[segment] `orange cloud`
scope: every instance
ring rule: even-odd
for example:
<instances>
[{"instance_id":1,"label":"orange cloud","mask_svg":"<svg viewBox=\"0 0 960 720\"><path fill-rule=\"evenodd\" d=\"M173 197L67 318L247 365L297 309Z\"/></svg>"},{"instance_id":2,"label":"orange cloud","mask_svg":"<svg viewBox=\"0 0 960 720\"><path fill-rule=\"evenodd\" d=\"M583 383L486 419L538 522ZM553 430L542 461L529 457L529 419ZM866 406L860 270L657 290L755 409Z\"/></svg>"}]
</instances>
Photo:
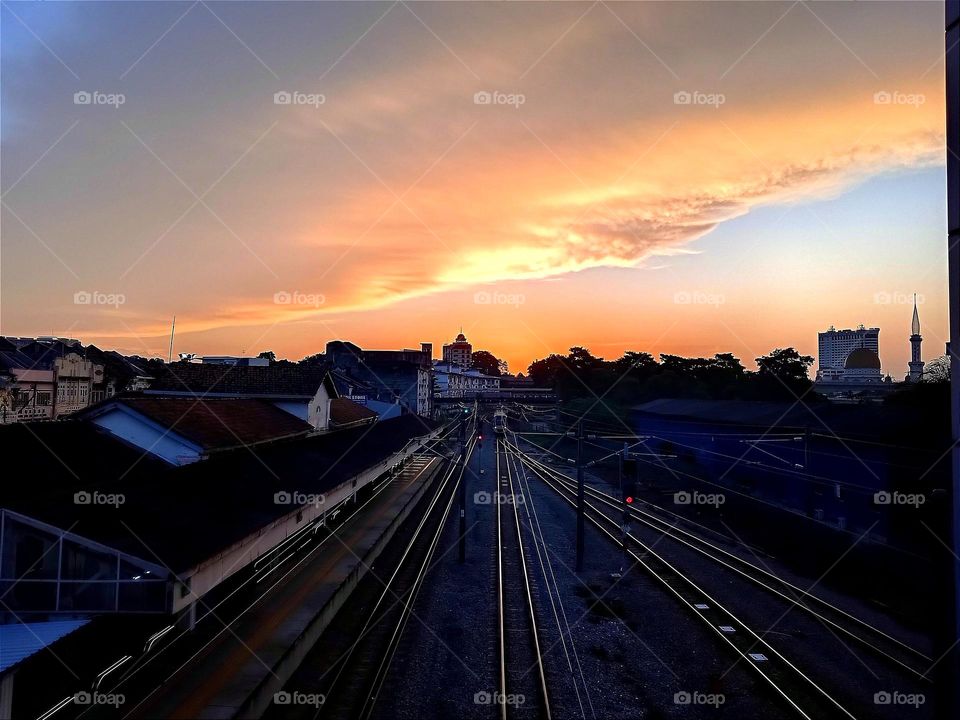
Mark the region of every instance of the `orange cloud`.
<instances>
[{"instance_id":1,"label":"orange cloud","mask_svg":"<svg viewBox=\"0 0 960 720\"><path fill-rule=\"evenodd\" d=\"M300 278L275 291L233 298L213 311L196 311L181 321L184 332L208 331L220 327L260 325L382 308L403 301L485 283L542 279L596 267L638 267L655 257L694 252L689 244L721 224L762 205L797 202L832 196L879 172L941 164L943 148L943 108L932 82L926 103L918 107L875 105L872 97L834 96L814 107L781 106L761 111L678 107L664 126L624 127L604 144L556 143L533 135L533 120L498 122L492 132L474 129L401 200L371 176L367 190L355 193L324 222L320 231L302 230L300 253L323 252L328 261L318 266L303 262ZM275 302L274 293L295 293L298 286L306 296L323 294L322 302ZM142 335L164 332L160 323L135 326Z\"/></svg>"},{"instance_id":2,"label":"orange cloud","mask_svg":"<svg viewBox=\"0 0 960 720\"><path fill-rule=\"evenodd\" d=\"M932 86L928 103L919 107L877 106L871 97L834 98L813 108L777 107L763 112L677 108L675 126L623 128L618 139L601 148L565 144L554 148L530 134L520 123L502 143L481 136L465 141L371 230L370 221L391 197L379 187L360 196L326 224L324 236L314 241L320 246L332 241L345 248L341 266L351 267L349 286L337 291L338 301L322 308L321 312L379 307L402 299L459 288L465 284L540 278L601 266L636 266L655 256L689 252L687 245L715 227L760 205L800 201L834 196L874 173L942 163L943 109ZM357 250L349 249L351 238L363 237ZM517 135L527 137L527 146L517 147ZM353 252L363 259L363 265L353 265Z\"/></svg>"}]
</instances>

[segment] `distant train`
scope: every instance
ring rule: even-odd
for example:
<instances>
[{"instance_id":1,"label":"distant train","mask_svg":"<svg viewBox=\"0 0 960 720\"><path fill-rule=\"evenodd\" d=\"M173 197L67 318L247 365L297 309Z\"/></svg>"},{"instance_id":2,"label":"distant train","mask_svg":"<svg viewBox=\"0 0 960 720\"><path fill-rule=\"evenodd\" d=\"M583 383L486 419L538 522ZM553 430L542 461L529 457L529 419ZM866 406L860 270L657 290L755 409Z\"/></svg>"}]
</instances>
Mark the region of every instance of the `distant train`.
<instances>
[{"instance_id":1,"label":"distant train","mask_svg":"<svg viewBox=\"0 0 960 720\"><path fill-rule=\"evenodd\" d=\"M495 435L504 435L506 427L506 413L503 409L499 409L494 413L493 420L493 428Z\"/></svg>"}]
</instances>

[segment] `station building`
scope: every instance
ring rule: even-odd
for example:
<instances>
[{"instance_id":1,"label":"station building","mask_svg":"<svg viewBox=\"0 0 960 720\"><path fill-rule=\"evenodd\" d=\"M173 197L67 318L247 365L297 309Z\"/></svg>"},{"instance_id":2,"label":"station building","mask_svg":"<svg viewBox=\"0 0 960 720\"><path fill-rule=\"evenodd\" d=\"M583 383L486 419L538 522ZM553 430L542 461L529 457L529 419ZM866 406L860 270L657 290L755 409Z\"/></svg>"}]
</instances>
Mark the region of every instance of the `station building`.
<instances>
[{"instance_id":1,"label":"station building","mask_svg":"<svg viewBox=\"0 0 960 720\"><path fill-rule=\"evenodd\" d=\"M200 603L220 596L264 563L277 562L286 541L323 527L329 510L355 501L436 435L439 425L414 414L372 423L369 411L344 398L332 398L331 411L336 427L322 432L264 399L214 398L205 400L151 396L111 399L69 420L0 425L0 446L9 449L0 497L0 708L10 702L14 674L27 663L46 662L63 651L62 643L75 643L74 652L91 653L99 633L115 621L135 622L137 617L168 616L171 622L192 626Z\"/></svg>"}]
</instances>

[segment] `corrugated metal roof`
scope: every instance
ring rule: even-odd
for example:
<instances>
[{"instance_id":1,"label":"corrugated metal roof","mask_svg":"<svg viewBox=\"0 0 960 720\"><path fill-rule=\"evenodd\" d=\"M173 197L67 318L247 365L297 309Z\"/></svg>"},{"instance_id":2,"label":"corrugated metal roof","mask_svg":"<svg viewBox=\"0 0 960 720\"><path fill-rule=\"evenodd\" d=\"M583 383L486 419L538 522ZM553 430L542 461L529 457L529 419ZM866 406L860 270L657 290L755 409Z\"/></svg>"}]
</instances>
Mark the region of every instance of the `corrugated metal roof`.
<instances>
[{"instance_id":1,"label":"corrugated metal roof","mask_svg":"<svg viewBox=\"0 0 960 720\"><path fill-rule=\"evenodd\" d=\"M16 623L0 625L0 674L28 657L88 623L89 619L77 619L30 623Z\"/></svg>"}]
</instances>

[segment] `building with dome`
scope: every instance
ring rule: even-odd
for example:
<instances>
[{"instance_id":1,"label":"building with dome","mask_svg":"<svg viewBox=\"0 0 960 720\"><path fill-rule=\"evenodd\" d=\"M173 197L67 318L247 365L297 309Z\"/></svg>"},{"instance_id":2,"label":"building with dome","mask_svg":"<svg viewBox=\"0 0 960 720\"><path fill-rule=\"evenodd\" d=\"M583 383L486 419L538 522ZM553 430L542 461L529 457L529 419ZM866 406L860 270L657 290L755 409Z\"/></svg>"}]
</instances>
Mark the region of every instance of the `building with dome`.
<instances>
[{"instance_id":1,"label":"building with dome","mask_svg":"<svg viewBox=\"0 0 960 720\"><path fill-rule=\"evenodd\" d=\"M445 363L452 363L460 366L464 368L469 368L472 364L472 346L461 331L456 337L453 343L443 345L442 350L442 358Z\"/></svg>"},{"instance_id":2,"label":"building with dome","mask_svg":"<svg viewBox=\"0 0 960 720\"><path fill-rule=\"evenodd\" d=\"M844 364L843 381L847 383L859 384L864 383L878 383L883 381L881 370L881 364L878 354L873 350L866 348L859 348L852 351L847 357Z\"/></svg>"},{"instance_id":3,"label":"building with dome","mask_svg":"<svg viewBox=\"0 0 960 720\"><path fill-rule=\"evenodd\" d=\"M818 371L815 388L820 394L839 400L844 398L861 399L882 397L897 387L890 376L883 376L880 358L877 352L871 348L862 346L852 350L846 355L841 368L830 368L825 371Z\"/></svg>"},{"instance_id":4,"label":"building with dome","mask_svg":"<svg viewBox=\"0 0 960 720\"><path fill-rule=\"evenodd\" d=\"M879 327L868 328L861 325L854 329L838 330L831 326L827 331L818 334L819 355L815 386L819 393L829 396L853 396L872 395L879 391L892 390L894 386L891 379L883 377L879 351Z\"/></svg>"},{"instance_id":5,"label":"building with dome","mask_svg":"<svg viewBox=\"0 0 960 720\"><path fill-rule=\"evenodd\" d=\"M865 348L879 355L879 335L880 329L877 327L867 328L862 324L855 329L845 329L839 330L832 326L827 331L818 333L818 367L816 377L817 381L830 382L842 381L845 374L845 363L848 355L856 349Z\"/></svg>"},{"instance_id":6,"label":"building with dome","mask_svg":"<svg viewBox=\"0 0 960 720\"><path fill-rule=\"evenodd\" d=\"M828 395L846 395L877 394L871 391L884 391L891 390L898 386L890 376L883 376L879 355L878 328L866 328L862 325L855 330L837 330L832 327L818 335L820 353L815 385L819 392ZM911 346L911 356L904 382L918 382L922 379L924 366L921 354L922 338L916 296L915 296L909 341Z\"/></svg>"}]
</instances>

